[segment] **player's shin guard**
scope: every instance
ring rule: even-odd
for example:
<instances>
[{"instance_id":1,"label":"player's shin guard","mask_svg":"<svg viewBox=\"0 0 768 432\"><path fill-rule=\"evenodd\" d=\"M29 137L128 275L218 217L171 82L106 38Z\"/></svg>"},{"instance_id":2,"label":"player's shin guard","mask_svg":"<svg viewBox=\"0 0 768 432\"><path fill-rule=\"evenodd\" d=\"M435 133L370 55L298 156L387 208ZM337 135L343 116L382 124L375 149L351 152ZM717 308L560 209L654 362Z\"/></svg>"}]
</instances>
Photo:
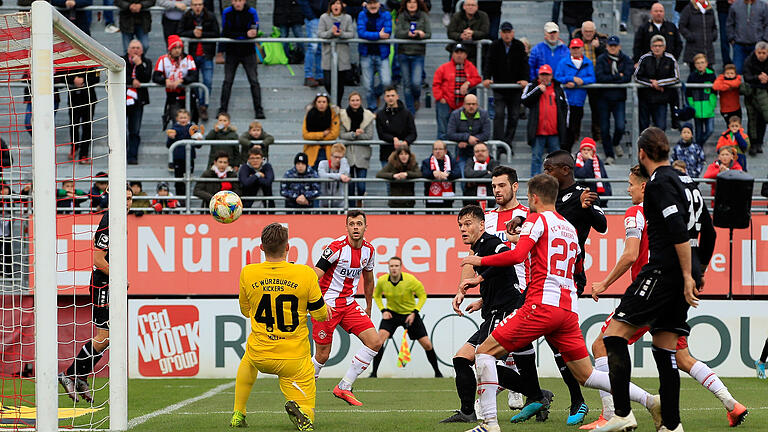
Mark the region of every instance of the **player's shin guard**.
<instances>
[{"instance_id":1,"label":"player's shin guard","mask_svg":"<svg viewBox=\"0 0 768 432\"><path fill-rule=\"evenodd\" d=\"M476 379L472 367L473 361L462 357L453 357L453 363L456 377L455 378L457 391L461 404L461 413L468 415L474 414L474 405L476 386Z\"/></svg>"},{"instance_id":2,"label":"player's shin guard","mask_svg":"<svg viewBox=\"0 0 768 432\"><path fill-rule=\"evenodd\" d=\"M318 362L314 356L312 358L312 362L314 366L314 376L316 380L319 376L321 370L324 366L324 363L322 363Z\"/></svg>"},{"instance_id":3,"label":"player's shin guard","mask_svg":"<svg viewBox=\"0 0 768 432\"><path fill-rule=\"evenodd\" d=\"M246 405L254 383L257 377L258 371L251 363L246 355L242 358L237 371L235 389L235 397L234 410L244 414L246 413Z\"/></svg>"},{"instance_id":4,"label":"player's shin guard","mask_svg":"<svg viewBox=\"0 0 768 432\"><path fill-rule=\"evenodd\" d=\"M362 346L355 355L345 375L339 383L339 388L343 390L350 390L357 377L370 365L377 352L371 349L366 346Z\"/></svg>"},{"instance_id":5,"label":"player's shin guard","mask_svg":"<svg viewBox=\"0 0 768 432\"><path fill-rule=\"evenodd\" d=\"M555 353L554 358L563 380L567 386L570 394L571 407L578 406L584 402L584 398L581 392L580 385L567 366L560 353L552 346L551 347Z\"/></svg>"},{"instance_id":6,"label":"player's shin guard","mask_svg":"<svg viewBox=\"0 0 768 432\"><path fill-rule=\"evenodd\" d=\"M667 350L654 345L652 348L653 355L658 369L660 385L659 392L661 399L661 409L663 424L670 430L674 430L680 423L679 403L680 383L680 378L676 363L675 354L675 350Z\"/></svg>"},{"instance_id":7,"label":"player's shin guard","mask_svg":"<svg viewBox=\"0 0 768 432\"><path fill-rule=\"evenodd\" d=\"M599 392L602 402L602 414L605 419L609 420L613 415L614 408L612 395L609 391L599 390ZM595 364L594 368L599 371L609 373L608 360L606 356L595 358Z\"/></svg>"},{"instance_id":8,"label":"player's shin guard","mask_svg":"<svg viewBox=\"0 0 768 432\"><path fill-rule=\"evenodd\" d=\"M728 411L732 411L735 407L736 401L729 392L727 388L719 378L708 366L698 360L691 368L689 374L720 399L723 404Z\"/></svg>"},{"instance_id":9,"label":"player's shin guard","mask_svg":"<svg viewBox=\"0 0 768 432\"><path fill-rule=\"evenodd\" d=\"M479 397L484 422L490 425L498 425L496 401L496 397L498 385L498 379L496 365L496 358L487 354L477 354L475 360L477 375L477 390Z\"/></svg>"},{"instance_id":10,"label":"player's shin guard","mask_svg":"<svg viewBox=\"0 0 768 432\"><path fill-rule=\"evenodd\" d=\"M630 404L629 389L631 373L631 363L629 355L627 340L621 337L615 336L605 336L603 339L607 353L609 368L610 389L613 396L615 414L621 417L626 417L631 410Z\"/></svg>"},{"instance_id":11,"label":"player's shin guard","mask_svg":"<svg viewBox=\"0 0 768 432\"><path fill-rule=\"evenodd\" d=\"M66 375L70 377L74 377L76 376L82 379L86 379L89 374L93 372L94 367L101 359L103 355L103 352L96 352L92 345L92 341L90 339L81 349L78 353L75 359L66 371Z\"/></svg>"}]
</instances>

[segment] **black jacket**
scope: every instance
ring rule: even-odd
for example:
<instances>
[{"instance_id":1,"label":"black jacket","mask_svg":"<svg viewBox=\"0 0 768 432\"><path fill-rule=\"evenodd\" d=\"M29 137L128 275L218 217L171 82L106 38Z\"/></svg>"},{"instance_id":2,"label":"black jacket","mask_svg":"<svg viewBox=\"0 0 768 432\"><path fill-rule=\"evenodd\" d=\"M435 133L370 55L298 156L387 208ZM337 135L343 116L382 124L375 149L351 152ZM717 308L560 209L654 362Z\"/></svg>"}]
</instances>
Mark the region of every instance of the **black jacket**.
<instances>
[{"instance_id":1,"label":"black jacket","mask_svg":"<svg viewBox=\"0 0 768 432\"><path fill-rule=\"evenodd\" d=\"M122 57L126 63L126 87L130 88L132 84L133 78L137 79L141 83L150 83L152 80L153 63L146 56L142 55L142 63L139 65L133 65L130 56L127 54ZM144 86L142 86L136 89L138 96L138 102L145 106L150 103L148 88Z\"/></svg>"},{"instance_id":2,"label":"black jacket","mask_svg":"<svg viewBox=\"0 0 768 432\"><path fill-rule=\"evenodd\" d=\"M504 42L500 39L496 39L485 51L485 58L483 62L483 79L492 79L495 84L515 83L521 80L529 81L528 58L524 44L520 41L516 39L512 39L508 53L506 50ZM519 92L522 90L508 89L494 89L504 94L508 94L512 92Z\"/></svg>"},{"instance_id":3,"label":"black jacket","mask_svg":"<svg viewBox=\"0 0 768 432\"><path fill-rule=\"evenodd\" d=\"M539 101L542 93L538 86L538 80L528 84L523 92L521 101L530 111L527 124L527 137L529 146L533 146L538 125L539 111ZM558 82L554 81L553 82L557 107L557 126L559 139L561 143L566 141L568 103L564 91Z\"/></svg>"},{"instance_id":4,"label":"black jacket","mask_svg":"<svg viewBox=\"0 0 768 432\"><path fill-rule=\"evenodd\" d=\"M652 37L657 34L664 36L666 43L666 52L670 53L678 60L683 50L683 42L678 29L672 22L664 20L659 30L650 20L636 30L633 49L633 61L637 63L642 55L650 51L650 42Z\"/></svg>"},{"instance_id":5,"label":"black jacket","mask_svg":"<svg viewBox=\"0 0 768 432\"><path fill-rule=\"evenodd\" d=\"M265 175L262 177L255 175L257 171L247 163L242 164L238 172L238 177L241 187L243 197L256 196L262 191L263 196L272 196L272 184L274 180L274 172L270 163L264 162L259 171ZM255 200L244 199L243 202L244 207L251 208ZM274 207L274 201L270 200L262 201L265 207L270 208Z\"/></svg>"},{"instance_id":6,"label":"black jacket","mask_svg":"<svg viewBox=\"0 0 768 432\"><path fill-rule=\"evenodd\" d=\"M679 82L679 70L677 62L671 54L665 52L663 56L657 59L651 52L642 56L634 75L635 81L643 85L638 91L639 103L647 103L662 104L672 102L677 102L677 91L673 88L667 88L662 92L656 90L650 87L650 80L656 80L661 87L670 86Z\"/></svg>"},{"instance_id":7,"label":"black jacket","mask_svg":"<svg viewBox=\"0 0 768 432\"><path fill-rule=\"evenodd\" d=\"M218 22L213 14L205 8L200 16L195 15L190 7L184 14L179 22L177 33L180 36L195 39L194 30L196 26L202 26L202 38L217 38L220 34ZM216 43L203 43L202 46L205 57L210 60L214 58L216 47ZM197 52L199 42L190 42L188 48L189 53L194 57Z\"/></svg>"},{"instance_id":8,"label":"black jacket","mask_svg":"<svg viewBox=\"0 0 768 432\"><path fill-rule=\"evenodd\" d=\"M281 0L274 2L273 17L273 25L278 27L285 26L304 25L304 16L300 5L297 0Z\"/></svg>"},{"instance_id":9,"label":"black jacket","mask_svg":"<svg viewBox=\"0 0 768 432\"><path fill-rule=\"evenodd\" d=\"M390 155L394 150L394 146L393 141L396 136L399 140L404 140L410 145L418 138L413 115L405 107L402 101L398 101L397 107L391 108L386 106L377 112L376 117L376 126L379 139L388 144L380 144L379 161L387 161Z\"/></svg>"},{"instance_id":10,"label":"black jacket","mask_svg":"<svg viewBox=\"0 0 768 432\"><path fill-rule=\"evenodd\" d=\"M752 87L764 89L768 88L768 84L762 84L757 77L762 73L768 74L768 60L760 62L753 51L747 58L744 63L743 72L744 81Z\"/></svg>"},{"instance_id":11,"label":"black jacket","mask_svg":"<svg viewBox=\"0 0 768 432\"><path fill-rule=\"evenodd\" d=\"M617 64L618 74L613 74L611 66L612 62L607 52L599 56L595 65L596 82L601 83L630 83L634 72L634 66L632 60L627 55L620 51L618 55L619 59ZM607 101L622 101L626 100L626 89L620 89L605 89L601 91L601 97Z\"/></svg>"},{"instance_id":12,"label":"black jacket","mask_svg":"<svg viewBox=\"0 0 768 432\"><path fill-rule=\"evenodd\" d=\"M564 24L572 26L581 26L584 21L588 21L592 19L593 9L592 1L566 1L562 3L562 19Z\"/></svg>"},{"instance_id":13,"label":"black jacket","mask_svg":"<svg viewBox=\"0 0 768 432\"><path fill-rule=\"evenodd\" d=\"M692 63L695 55L699 53L703 53L707 56L707 60L710 67L715 63L715 52L714 43L718 37L718 18L714 8L706 9L706 14L701 14L693 4L689 2L680 15L679 28L680 34L684 37L686 41L683 59L688 63Z\"/></svg>"},{"instance_id":14,"label":"black jacket","mask_svg":"<svg viewBox=\"0 0 768 432\"><path fill-rule=\"evenodd\" d=\"M114 5L119 8L119 26L121 32L129 34L134 33L135 27L140 26L146 34L150 34L152 18L149 8L155 5L155 0L114 0ZM129 9L130 5L136 3L143 5L139 13L134 13Z\"/></svg>"},{"instance_id":15,"label":"black jacket","mask_svg":"<svg viewBox=\"0 0 768 432\"><path fill-rule=\"evenodd\" d=\"M100 80L98 72L83 70L78 71L73 71L68 74L65 79L67 84L69 101L70 108L78 108L79 106L88 104L95 105L97 101L95 89L95 86ZM84 78L84 85L80 87L76 87L74 81L76 77Z\"/></svg>"}]
</instances>

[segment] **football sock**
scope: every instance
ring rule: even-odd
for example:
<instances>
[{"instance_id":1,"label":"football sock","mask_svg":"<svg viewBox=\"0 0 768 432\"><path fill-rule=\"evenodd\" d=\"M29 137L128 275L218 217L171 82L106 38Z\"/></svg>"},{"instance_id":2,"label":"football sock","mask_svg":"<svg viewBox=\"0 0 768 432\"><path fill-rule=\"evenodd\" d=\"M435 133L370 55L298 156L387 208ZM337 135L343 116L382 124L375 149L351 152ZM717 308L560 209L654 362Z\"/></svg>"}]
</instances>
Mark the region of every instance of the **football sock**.
<instances>
[{"instance_id":1,"label":"football sock","mask_svg":"<svg viewBox=\"0 0 768 432\"><path fill-rule=\"evenodd\" d=\"M246 405L254 383L257 377L258 371L250 362L247 356L244 356L241 360L238 368L236 377L234 410L246 414Z\"/></svg>"},{"instance_id":2,"label":"football sock","mask_svg":"<svg viewBox=\"0 0 768 432\"><path fill-rule=\"evenodd\" d=\"M571 407L577 406L584 402L584 398L581 392L580 385L567 366L560 353L553 347L552 348L555 353L555 361L560 371L563 380L567 386L570 394Z\"/></svg>"},{"instance_id":3,"label":"football sock","mask_svg":"<svg viewBox=\"0 0 768 432\"><path fill-rule=\"evenodd\" d=\"M680 422L679 404L680 382L680 377L676 362L674 350L667 350L654 345L652 348L652 353L658 369L660 385L659 392L661 399L661 408L663 423L668 429L672 430L676 428Z\"/></svg>"},{"instance_id":4,"label":"football sock","mask_svg":"<svg viewBox=\"0 0 768 432\"><path fill-rule=\"evenodd\" d=\"M425 353L429 362L432 367L435 374L436 375L442 375L439 369L437 357L435 352L433 348L432 350L426 351L425 349ZM380 352L380 354L383 350L383 345L380 351Z\"/></svg>"},{"instance_id":5,"label":"football sock","mask_svg":"<svg viewBox=\"0 0 768 432\"><path fill-rule=\"evenodd\" d=\"M89 374L93 372L94 367L101 359L103 355L103 352L96 352L92 345L92 341L90 340L85 344L84 344L72 363L66 371L66 375L70 377L75 377L83 379L86 379Z\"/></svg>"},{"instance_id":6,"label":"football sock","mask_svg":"<svg viewBox=\"0 0 768 432\"><path fill-rule=\"evenodd\" d=\"M314 376L316 380L319 376L321 370L324 366L324 363L319 363L316 359L314 355L312 358L312 362L314 366Z\"/></svg>"},{"instance_id":7,"label":"football sock","mask_svg":"<svg viewBox=\"0 0 768 432\"><path fill-rule=\"evenodd\" d=\"M606 391L610 389L611 381L608 373L593 369L591 374L585 382L584 386ZM629 388L629 398L630 400L641 404L647 408L653 403L653 399L650 394L630 381Z\"/></svg>"},{"instance_id":8,"label":"football sock","mask_svg":"<svg viewBox=\"0 0 768 432\"><path fill-rule=\"evenodd\" d=\"M357 377L368 367L377 353L377 352L371 349L366 346L362 346L355 355L345 375L339 383L339 388L343 390L350 390Z\"/></svg>"},{"instance_id":9,"label":"football sock","mask_svg":"<svg viewBox=\"0 0 768 432\"><path fill-rule=\"evenodd\" d=\"M472 369L472 361L462 357L454 357L453 362L455 373L455 379L457 391L461 404L461 413L468 415L474 414L474 405L476 386L476 380L474 372Z\"/></svg>"},{"instance_id":10,"label":"football sock","mask_svg":"<svg viewBox=\"0 0 768 432\"><path fill-rule=\"evenodd\" d=\"M614 408L613 405L613 399L611 393L603 390L598 390L602 401L602 415L606 420L610 419L613 415ZM595 358L595 370L603 372L609 372L608 363L608 358L604 356Z\"/></svg>"},{"instance_id":11,"label":"football sock","mask_svg":"<svg viewBox=\"0 0 768 432\"><path fill-rule=\"evenodd\" d=\"M689 374L717 397L719 398L727 410L729 411L733 410L736 402L736 400L732 397L727 388L719 378L708 366L698 360L690 370Z\"/></svg>"},{"instance_id":12,"label":"football sock","mask_svg":"<svg viewBox=\"0 0 768 432\"><path fill-rule=\"evenodd\" d=\"M768 359L768 338L767 338L764 345L760 358L760 362L763 363L765 363Z\"/></svg>"},{"instance_id":13,"label":"football sock","mask_svg":"<svg viewBox=\"0 0 768 432\"><path fill-rule=\"evenodd\" d=\"M539 383L535 361L535 350L531 344L520 351L513 353L516 368L518 371L520 376L523 381L523 385L527 392L520 392L527 396L537 400L543 397Z\"/></svg>"},{"instance_id":14,"label":"football sock","mask_svg":"<svg viewBox=\"0 0 768 432\"><path fill-rule=\"evenodd\" d=\"M373 364L372 368L371 375L376 376L380 364L382 360L384 351L385 351L386 343L384 343L376 355L373 360Z\"/></svg>"},{"instance_id":15,"label":"football sock","mask_svg":"<svg viewBox=\"0 0 768 432\"><path fill-rule=\"evenodd\" d=\"M532 381L530 376L525 374L521 374L508 367L496 364L497 374L497 382L500 387L515 392L520 393L534 400L540 400L543 396L539 387L536 375Z\"/></svg>"},{"instance_id":16,"label":"football sock","mask_svg":"<svg viewBox=\"0 0 768 432\"><path fill-rule=\"evenodd\" d=\"M604 336L603 340L607 353L609 371L610 389L613 396L614 408L614 414L624 418L631 412L629 393L629 388L631 372L631 363L629 355L628 344L627 340L621 337L615 336Z\"/></svg>"},{"instance_id":17,"label":"football sock","mask_svg":"<svg viewBox=\"0 0 768 432\"><path fill-rule=\"evenodd\" d=\"M479 395L480 407L485 423L491 425L498 425L496 401L498 382L496 363L496 358L487 354L477 354L475 360L477 375L477 391Z\"/></svg>"}]
</instances>

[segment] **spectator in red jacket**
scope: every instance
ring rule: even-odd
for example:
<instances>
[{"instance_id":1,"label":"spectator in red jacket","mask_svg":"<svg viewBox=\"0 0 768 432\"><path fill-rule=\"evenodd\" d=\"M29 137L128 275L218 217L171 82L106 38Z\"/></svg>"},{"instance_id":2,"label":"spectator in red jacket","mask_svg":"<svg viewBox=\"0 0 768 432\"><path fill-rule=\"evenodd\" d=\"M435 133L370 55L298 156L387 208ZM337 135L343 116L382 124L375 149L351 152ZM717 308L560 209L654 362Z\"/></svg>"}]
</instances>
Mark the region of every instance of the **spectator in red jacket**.
<instances>
[{"instance_id":1,"label":"spectator in red jacket","mask_svg":"<svg viewBox=\"0 0 768 432\"><path fill-rule=\"evenodd\" d=\"M743 171L742 167L736 159L737 155L736 149L731 146L726 146L718 149L718 159L711 164L703 175L703 178L713 179L717 177L718 174L730 170L736 170ZM714 197L716 184L712 182L712 194Z\"/></svg>"},{"instance_id":2,"label":"spectator in red jacket","mask_svg":"<svg viewBox=\"0 0 768 432\"><path fill-rule=\"evenodd\" d=\"M733 116L742 117L742 112L740 102L739 88L742 82L742 77L737 72L735 64L727 64L724 68L724 73L718 76L713 84L713 90L719 92L720 102L720 112L726 122Z\"/></svg>"},{"instance_id":3,"label":"spectator in red jacket","mask_svg":"<svg viewBox=\"0 0 768 432\"><path fill-rule=\"evenodd\" d=\"M481 78L476 68L467 58L467 52L463 44L456 44L450 61L443 64L436 70L433 80L433 92L436 103L436 115L438 130L438 139L445 139L448 121L451 112L463 106L464 97L472 87L480 84Z\"/></svg>"}]
</instances>

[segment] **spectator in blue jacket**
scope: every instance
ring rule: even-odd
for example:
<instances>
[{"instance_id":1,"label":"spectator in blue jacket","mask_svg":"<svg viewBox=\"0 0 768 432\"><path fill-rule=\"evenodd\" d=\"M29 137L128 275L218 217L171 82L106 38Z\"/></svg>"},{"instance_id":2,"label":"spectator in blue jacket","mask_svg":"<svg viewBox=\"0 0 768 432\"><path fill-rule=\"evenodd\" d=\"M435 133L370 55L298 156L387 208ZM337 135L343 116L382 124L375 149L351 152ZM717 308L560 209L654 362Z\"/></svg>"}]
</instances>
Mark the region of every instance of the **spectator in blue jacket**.
<instances>
[{"instance_id":1,"label":"spectator in blue jacket","mask_svg":"<svg viewBox=\"0 0 768 432\"><path fill-rule=\"evenodd\" d=\"M247 161L243 163L238 171L238 176L242 189L243 197L268 196L272 196L272 184L274 180L274 172L271 164L265 162L263 153L261 149L254 147L249 150ZM243 199L243 203L244 207L251 208L255 203L257 207L273 208L275 203L271 200L259 201L251 199Z\"/></svg>"},{"instance_id":2,"label":"spectator in blue jacket","mask_svg":"<svg viewBox=\"0 0 768 432\"><path fill-rule=\"evenodd\" d=\"M388 59L390 51L390 44L368 44L360 43L358 47L362 72L363 87L366 93L367 108L373 112L377 112L377 98L381 95L381 91L376 91L374 86L375 72L379 73L382 88L388 87L391 83L391 71ZM392 19L389 12L382 9L379 0L369 0L366 4L365 9L360 12L357 22L358 34L359 38L372 41L384 40L389 39L392 33Z\"/></svg>"},{"instance_id":3,"label":"spectator in blue jacket","mask_svg":"<svg viewBox=\"0 0 768 432\"><path fill-rule=\"evenodd\" d=\"M319 43L309 43L305 44L304 61L304 71L305 77L303 86L316 87L323 84L323 74L321 65L322 57L322 51ZM298 3L304 15L305 30L307 38L318 38L319 19L328 9L328 0L298 0Z\"/></svg>"},{"instance_id":4,"label":"spectator in blue jacket","mask_svg":"<svg viewBox=\"0 0 768 432\"><path fill-rule=\"evenodd\" d=\"M559 37L559 28L557 24L553 22L547 22L544 26L545 36L545 40L532 48L529 55L529 60L530 78L532 82L538 80L538 72L540 67L545 64L549 65L555 73L560 61L569 57L569 49Z\"/></svg>"},{"instance_id":5,"label":"spectator in blue jacket","mask_svg":"<svg viewBox=\"0 0 768 432\"><path fill-rule=\"evenodd\" d=\"M560 144L562 149L570 152L573 145L580 136L581 125L587 93L586 89L580 88L581 86L595 83L595 76L593 63L583 53L584 42L580 39L575 38L570 41L570 56L561 61L554 74L554 79L564 87L569 106L566 142Z\"/></svg>"},{"instance_id":6,"label":"spectator in blue jacket","mask_svg":"<svg viewBox=\"0 0 768 432\"><path fill-rule=\"evenodd\" d=\"M453 111L449 117L446 137L448 140L457 142L457 159L458 171L463 173L468 160L472 159L474 152L474 146L479 143L483 143L489 140L491 136L491 125L488 111L482 109L478 107L478 97L472 94L469 94L465 97L463 106Z\"/></svg>"},{"instance_id":7,"label":"spectator in blue jacket","mask_svg":"<svg viewBox=\"0 0 768 432\"><path fill-rule=\"evenodd\" d=\"M285 199L285 206L291 208L298 208L305 209L314 207L314 201L320 194L320 186L319 182L309 180L305 182L299 182L281 183L281 194ZM294 159L294 167L286 172L285 178L289 178L314 179L318 178L317 171L309 165L309 160L306 153L298 153Z\"/></svg>"},{"instance_id":8,"label":"spectator in blue jacket","mask_svg":"<svg viewBox=\"0 0 768 432\"><path fill-rule=\"evenodd\" d=\"M626 99L626 89L617 88L615 89L605 89L600 91L599 117L602 143L606 157L605 164L609 165L614 162L615 156L623 156L621 141L625 131L626 115L625 107ZM598 57L595 67L596 82L602 83L625 84L631 81L634 70L632 59L621 51L620 39L614 35L606 41L606 52ZM614 125L614 132L611 136L610 127L610 119L613 115Z\"/></svg>"}]
</instances>

